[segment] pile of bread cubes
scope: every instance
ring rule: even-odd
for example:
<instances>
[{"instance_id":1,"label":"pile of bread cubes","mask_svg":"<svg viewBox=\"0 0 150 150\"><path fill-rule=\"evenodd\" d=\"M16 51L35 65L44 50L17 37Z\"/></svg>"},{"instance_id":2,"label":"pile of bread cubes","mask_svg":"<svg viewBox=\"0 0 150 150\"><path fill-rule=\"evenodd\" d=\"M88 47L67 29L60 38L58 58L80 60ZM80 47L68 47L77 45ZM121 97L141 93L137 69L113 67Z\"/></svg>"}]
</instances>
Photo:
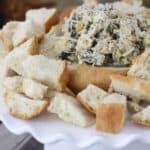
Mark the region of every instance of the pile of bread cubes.
<instances>
[{"instance_id":1,"label":"pile of bread cubes","mask_svg":"<svg viewBox=\"0 0 150 150\"><path fill-rule=\"evenodd\" d=\"M0 56L0 75L1 93L3 94L3 98L9 113L15 117L22 119L31 119L37 117L47 111L55 114L64 121L69 122L82 127L90 126L94 124L96 119L96 130L101 131L115 133L119 131L123 126L126 120L131 120L135 123L150 126L150 68L150 49L146 51L134 61L132 67L124 69L124 72L116 73L115 69L111 69L103 67L98 67L82 65L73 68L65 61L53 59L41 53L41 46L47 39L46 37L51 33L56 26L60 26L63 22L62 15L60 20L60 16L55 8L51 9L41 8L42 9L29 10L26 14L26 21L13 21L9 22L0 30L0 49L1 47ZM63 18L70 13L71 9L66 11L68 14L63 14ZM80 86L81 88L71 86L74 82L74 86ZM48 43L55 42L49 40Z\"/></svg>"}]
</instances>

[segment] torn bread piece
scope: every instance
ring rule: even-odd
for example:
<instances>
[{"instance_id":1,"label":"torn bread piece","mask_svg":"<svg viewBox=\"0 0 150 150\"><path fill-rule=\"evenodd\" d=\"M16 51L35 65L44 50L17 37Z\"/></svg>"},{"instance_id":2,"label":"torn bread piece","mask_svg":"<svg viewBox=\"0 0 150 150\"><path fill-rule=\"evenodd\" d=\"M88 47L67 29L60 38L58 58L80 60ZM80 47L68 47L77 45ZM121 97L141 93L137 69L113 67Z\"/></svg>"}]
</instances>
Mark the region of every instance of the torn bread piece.
<instances>
[{"instance_id":1,"label":"torn bread piece","mask_svg":"<svg viewBox=\"0 0 150 150\"><path fill-rule=\"evenodd\" d=\"M38 116L42 113L46 111L49 104L49 102L45 100L33 100L24 96L25 95L19 94L18 94L14 92L7 90L6 90L4 94L4 99L10 113L12 115L17 118L24 119L31 119Z\"/></svg>"},{"instance_id":2,"label":"torn bread piece","mask_svg":"<svg viewBox=\"0 0 150 150\"><path fill-rule=\"evenodd\" d=\"M33 37L37 37L35 38L40 39L44 36L44 32L40 26L36 25L33 21L27 20L27 21L19 23L19 24L16 29L16 32L14 34L12 39L14 47L16 47L23 43L29 39Z\"/></svg>"},{"instance_id":3,"label":"torn bread piece","mask_svg":"<svg viewBox=\"0 0 150 150\"><path fill-rule=\"evenodd\" d=\"M8 52L5 50L5 46L2 40L1 37L0 37L0 60L1 60L3 54L5 55ZM0 31L0 34L1 34L1 31ZM0 36L1 36L1 35Z\"/></svg>"},{"instance_id":4,"label":"torn bread piece","mask_svg":"<svg viewBox=\"0 0 150 150\"><path fill-rule=\"evenodd\" d=\"M78 101L75 98L62 93L57 93L51 100L50 105L48 109L49 112L57 114L59 117L60 118L65 121L82 127L86 127L92 125L95 121L95 119L93 115L92 115L82 107Z\"/></svg>"},{"instance_id":5,"label":"torn bread piece","mask_svg":"<svg viewBox=\"0 0 150 150\"><path fill-rule=\"evenodd\" d=\"M3 43L1 39L0 41L0 79L6 75L10 72L8 68L6 67L5 58L8 54L8 51L6 51Z\"/></svg>"},{"instance_id":6,"label":"torn bread piece","mask_svg":"<svg viewBox=\"0 0 150 150\"><path fill-rule=\"evenodd\" d=\"M22 93L23 91L22 85L23 81L23 77L19 76L15 76L11 77L7 77L3 78L1 82L2 82L2 85L5 86L3 87L12 91L14 91L18 93Z\"/></svg>"},{"instance_id":7,"label":"torn bread piece","mask_svg":"<svg viewBox=\"0 0 150 150\"><path fill-rule=\"evenodd\" d=\"M50 9L45 8L41 8L39 9L32 9L27 11L26 14L26 20L31 20L41 27L45 32L48 32L51 28L52 26L57 24L59 21L59 16L58 12L56 8L48 8Z\"/></svg>"},{"instance_id":8,"label":"torn bread piece","mask_svg":"<svg viewBox=\"0 0 150 150\"><path fill-rule=\"evenodd\" d=\"M70 68L69 71L69 78L70 78L68 83L68 87L75 93L77 93L86 88L89 84L93 84L97 86L106 90L108 90L109 86L111 82L110 75L120 74L121 75L126 75L128 71L128 68L123 68L105 67L96 67L84 64L80 64L73 68Z\"/></svg>"},{"instance_id":9,"label":"torn bread piece","mask_svg":"<svg viewBox=\"0 0 150 150\"><path fill-rule=\"evenodd\" d=\"M17 74L17 73L8 67L6 59L4 58L2 62L1 61L0 75L1 80L2 79L6 77L10 77L18 75Z\"/></svg>"},{"instance_id":10,"label":"torn bread piece","mask_svg":"<svg viewBox=\"0 0 150 150\"><path fill-rule=\"evenodd\" d=\"M49 58L54 58L58 57L59 54L65 49L70 47L71 46L71 42L69 41L69 37L67 36L62 36L63 33L62 32L63 27L62 24L60 24L52 28L50 32L46 34L42 40L39 45L40 54L41 54Z\"/></svg>"},{"instance_id":11,"label":"torn bread piece","mask_svg":"<svg viewBox=\"0 0 150 150\"><path fill-rule=\"evenodd\" d=\"M26 77L29 78L36 80L46 85L48 85L49 88L53 90L59 90L61 91L66 88L66 85L68 81L68 74L67 67L67 63L66 61L62 61L51 59L49 59L42 55L38 55L34 56L31 56L26 59L23 63L23 67L25 74Z\"/></svg>"},{"instance_id":12,"label":"torn bread piece","mask_svg":"<svg viewBox=\"0 0 150 150\"><path fill-rule=\"evenodd\" d=\"M63 45L62 47L63 43L64 39L63 39L60 37L54 35L48 34L46 34L42 40L39 45L39 48L40 54L46 56L47 58L54 59L58 56L58 53L59 55L61 51L61 47L63 50Z\"/></svg>"},{"instance_id":13,"label":"torn bread piece","mask_svg":"<svg viewBox=\"0 0 150 150\"><path fill-rule=\"evenodd\" d=\"M42 99L46 96L48 89L48 87L47 86L40 83L31 79L25 78L21 76L15 76L11 77L7 77L3 78L1 82L3 86L7 89L14 91L18 93L22 93L29 97L33 99Z\"/></svg>"},{"instance_id":14,"label":"torn bread piece","mask_svg":"<svg viewBox=\"0 0 150 150\"><path fill-rule=\"evenodd\" d=\"M48 90L48 86L42 84L38 82L31 79L25 78L23 80L23 88L22 86L23 90L23 93L27 95L25 96L27 96L34 99L43 99L46 94Z\"/></svg>"},{"instance_id":15,"label":"torn bread piece","mask_svg":"<svg viewBox=\"0 0 150 150\"><path fill-rule=\"evenodd\" d=\"M5 59L4 62L3 62L1 67L0 70L1 68L0 73L0 79L4 79L2 78L15 76L18 74L16 72L9 68L5 62Z\"/></svg>"},{"instance_id":16,"label":"torn bread piece","mask_svg":"<svg viewBox=\"0 0 150 150\"><path fill-rule=\"evenodd\" d=\"M125 121L126 115L126 97L122 95L115 93L112 94L105 97L104 98L102 102L98 104L96 111L96 127L97 131L101 131L114 133L119 132L119 131L123 126Z\"/></svg>"},{"instance_id":17,"label":"torn bread piece","mask_svg":"<svg viewBox=\"0 0 150 150\"><path fill-rule=\"evenodd\" d=\"M7 68L5 61L5 57L6 57L8 53L9 52L5 51L5 48L4 50L2 46L1 48L1 40L0 43L0 79L1 79L6 76L8 75L12 75L12 70L11 72L9 68L8 70L8 66Z\"/></svg>"},{"instance_id":18,"label":"torn bread piece","mask_svg":"<svg viewBox=\"0 0 150 150\"><path fill-rule=\"evenodd\" d=\"M4 88L4 87L2 83L4 80L5 82L4 78L8 76L16 75L15 72L14 72L8 68L5 62L5 58L8 53L8 52L2 49L0 51L0 90L1 94L3 90Z\"/></svg>"},{"instance_id":19,"label":"torn bread piece","mask_svg":"<svg viewBox=\"0 0 150 150\"><path fill-rule=\"evenodd\" d=\"M85 107L86 108L91 112L95 114L96 114L96 107L103 99L107 94L107 92L102 89L101 89L94 85L90 84L89 84L87 88L83 90L79 93L78 92L77 98Z\"/></svg>"},{"instance_id":20,"label":"torn bread piece","mask_svg":"<svg viewBox=\"0 0 150 150\"><path fill-rule=\"evenodd\" d=\"M8 67L6 63L5 57L8 55L8 51L5 50L4 46L2 41L0 39L0 79L4 78L4 77L16 75L16 73L9 68Z\"/></svg>"},{"instance_id":21,"label":"torn bread piece","mask_svg":"<svg viewBox=\"0 0 150 150\"><path fill-rule=\"evenodd\" d=\"M113 91L118 92L127 96L131 98L137 102L141 101L141 100L145 101L150 102L150 80L146 80L134 77L129 76L113 75L111 77L112 82L111 83L111 87Z\"/></svg>"},{"instance_id":22,"label":"torn bread piece","mask_svg":"<svg viewBox=\"0 0 150 150\"><path fill-rule=\"evenodd\" d=\"M130 68L128 72L128 75L137 77L145 79L150 79L150 68L149 70L150 62L150 50L146 50L143 54L139 56L134 60L133 64Z\"/></svg>"},{"instance_id":23,"label":"torn bread piece","mask_svg":"<svg viewBox=\"0 0 150 150\"><path fill-rule=\"evenodd\" d=\"M133 122L139 124L149 127L150 127L150 106L147 107L141 111L133 115L132 118Z\"/></svg>"},{"instance_id":24,"label":"torn bread piece","mask_svg":"<svg viewBox=\"0 0 150 150\"><path fill-rule=\"evenodd\" d=\"M22 75L23 73L22 62L28 57L26 56L38 54L38 47L37 49L38 42L36 37L34 37L30 39L18 47L17 47L6 56L5 59L7 67L16 72L17 74Z\"/></svg>"},{"instance_id":25,"label":"torn bread piece","mask_svg":"<svg viewBox=\"0 0 150 150\"><path fill-rule=\"evenodd\" d=\"M3 42L6 50L9 51L13 49L13 43L12 39L15 32L16 32L17 26L21 23L18 21L11 21L7 23L5 24L7 25L4 25L0 33L0 38Z\"/></svg>"},{"instance_id":26,"label":"torn bread piece","mask_svg":"<svg viewBox=\"0 0 150 150\"><path fill-rule=\"evenodd\" d=\"M68 7L63 10L59 17L60 21L60 22L64 22L66 18L67 18L71 15L72 11L76 8L72 6L73 7Z\"/></svg>"}]
</instances>

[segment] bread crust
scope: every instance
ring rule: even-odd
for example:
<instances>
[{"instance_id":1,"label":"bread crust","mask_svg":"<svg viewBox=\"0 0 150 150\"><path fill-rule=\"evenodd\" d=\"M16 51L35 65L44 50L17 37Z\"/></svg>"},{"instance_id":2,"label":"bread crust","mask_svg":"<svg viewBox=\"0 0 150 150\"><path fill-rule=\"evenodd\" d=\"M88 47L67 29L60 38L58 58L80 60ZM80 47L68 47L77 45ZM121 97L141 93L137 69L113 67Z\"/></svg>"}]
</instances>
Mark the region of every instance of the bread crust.
<instances>
[{"instance_id":1,"label":"bread crust","mask_svg":"<svg viewBox=\"0 0 150 150\"><path fill-rule=\"evenodd\" d=\"M52 15L54 16L50 16L48 20L44 23L45 29L46 34L51 28L52 26L58 24L59 22L59 14L60 16L59 12L57 12Z\"/></svg>"},{"instance_id":2,"label":"bread crust","mask_svg":"<svg viewBox=\"0 0 150 150\"><path fill-rule=\"evenodd\" d=\"M79 92L85 88L90 84L93 84L106 90L108 90L109 86L111 82L110 77L110 75L118 74L122 75L126 75L128 71L128 68L123 68L99 67L90 66L85 64L79 64L73 69L69 69L69 79L68 86L74 93L78 93Z\"/></svg>"},{"instance_id":3,"label":"bread crust","mask_svg":"<svg viewBox=\"0 0 150 150\"><path fill-rule=\"evenodd\" d=\"M119 131L122 127L124 123L125 117L125 108L123 104L112 103L110 104L105 104L101 103L103 104L99 104L96 110L96 129L97 131L101 131L115 133Z\"/></svg>"},{"instance_id":4,"label":"bread crust","mask_svg":"<svg viewBox=\"0 0 150 150\"><path fill-rule=\"evenodd\" d=\"M75 97L76 95L72 92L73 91L68 88L68 87L64 87L66 88L62 90L64 91L61 91L71 96Z\"/></svg>"},{"instance_id":5,"label":"bread crust","mask_svg":"<svg viewBox=\"0 0 150 150\"><path fill-rule=\"evenodd\" d=\"M34 36L33 38L32 36L32 44L30 49L31 51L30 50L31 55L35 55L39 54L38 43L38 38Z\"/></svg>"},{"instance_id":6,"label":"bread crust","mask_svg":"<svg viewBox=\"0 0 150 150\"><path fill-rule=\"evenodd\" d=\"M90 105L86 103L86 98L85 100L82 96L78 95L77 96L77 100L90 112L95 115L96 114L96 110L93 109Z\"/></svg>"},{"instance_id":7,"label":"bread crust","mask_svg":"<svg viewBox=\"0 0 150 150\"><path fill-rule=\"evenodd\" d=\"M23 37L18 43L14 45L14 47L18 47L19 46L28 40L28 38L27 37Z\"/></svg>"},{"instance_id":8,"label":"bread crust","mask_svg":"<svg viewBox=\"0 0 150 150\"><path fill-rule=\"evenodd\" d=\"M45 101L45 104L39 109L35 112L29 115L22 115L14 113L13 112L10 108L9 113L16 118L18 118L24 120L28 120L33 119L37 117L46 111L49 105L49 102L47 101Z\"/></svg>"},{"instance_id":9,"label":"bread crust","mask_svg":"<svg viewBox=\"0 0 150 150\"><path fill-rule=\"evenodd\" d=\"M134 123L145 126L150 127L150 119L149 114L150 106L147 106L147 107L140 111L140 112L134 114L134 116L133 114L131 118L133 122Z\"/></svg>"},{"instance_id":10,"label":"bread crust","mask_svg":"<svg viewBox=\"0 0 150 150\"><path fill-rule=\"evenodd\" d=\"M150 127L150 120L145 120L143 121L135 118L131 121L133 121L133 123L146 126L146 127Z\"/></svg>"},{"instance_id":11,"label":"bread crust","mask_svg":"<svg viewBox=\"0 0 150 150\"><path fill-rule=\"evenodd\" d=\"M60 84L59 87L60 91L62 91L66 89L68 81L69 81L69 77L67 65L67 61L62 61L62 67L60 73L59 79L58 80Z\"/></svg>"},{"instance_id":12,"label":"bread crust","mask_svg":"<svg viewBox=\"0 0 150 150\"><path fill-rule=\"evenodd\" d=\"M51 97L50 105L48 109L48 112L56 114L59 118L66 122L71 123L75 125L83 127L87 127L91 125L95 122L95 117L83 108L80 104L75 98L68 95L64 93L56 93L54 97L52 99Z\"/></svg>"},{"instance_id":13,"label":"bread crust","mask_svg":"<svg viewBox=\"0 0 150 150\"><path fill-rule=\"evenodd\" d=\"M150 80L146 80L134 77L129 76L113 75L111 77L112 82L111 86L114 91L119 92L128 96L131 98L136 98L138 100L144 100L148 102L150 102Z\"/></svg>"},{"instance_id":14,"label":"bread crust","mask_svg":"<svg viewBox=\"0 0 150 150\"><path fill-rule=\"evenodd\" d=\"M2 32L4 31L1 31L0 34L0 39L3 41L5 49L8 51L11 51L13 49L13 45L11 40Z\"/></svg>"},{"instance_id":15,"label":"bread crust","mask_svg":"<svg viewBox=\"0 0 150 150\"><path fill-rule=\"evenodd\" d=\"M10 69L17 73L18 74L23 74L23 69L21 65L22 62L24 61L22 57L22 59L20 59L20 55L24 56L23 55L26 56L24 57L25 59L27 55L28 56L32 55L36 55L39 54L38 45L37 38L35 37L33 37L21 45L19 46L21 47L16 47L14 50L9 53L8 54L5 58L6 64L6 70ZM21 49L22 51L19 50ZM19 70L18 68L19 65Z\"/></svg>"},{"instance_id":16,"label":"bread crust","mask_svg":"<svg viewBox=\"0 0 150 150\"><path fill-rule=\"evenodd\" d=\"M22 39L22 40L15 45L14 44L14 48L17 47L18 47L22 44L26 42L26 41L30 39L31 38L25 37L23 38ZM34 36L32 37L36 38L37 44L40 42L43 37L43 35L39 37ZM38 48L37 47L37 49L38 49Z\"/></svg>"},{"instance_id":17,"label":"bread crust","mask_svg":"<svg viewBox=\"0 0 150 150\"><path fill-rule=\"evenodd\" d=\"M67 16L68 18L72 12L75 8L76 7L71 6L73 7L69 7L63 10L60 15L59 18L60 22L64 22L64 20Z\"/></svg>"}]
</instances>

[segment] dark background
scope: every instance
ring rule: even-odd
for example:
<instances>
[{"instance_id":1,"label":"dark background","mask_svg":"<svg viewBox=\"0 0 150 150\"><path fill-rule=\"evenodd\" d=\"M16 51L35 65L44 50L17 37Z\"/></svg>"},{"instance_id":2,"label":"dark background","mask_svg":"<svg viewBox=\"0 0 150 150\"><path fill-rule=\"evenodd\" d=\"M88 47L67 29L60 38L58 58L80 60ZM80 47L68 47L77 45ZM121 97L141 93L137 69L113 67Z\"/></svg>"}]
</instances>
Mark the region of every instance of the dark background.
<instances>
[{"instance_id":1,"label":"dark background","mask_svg":"<svg viewBox=\"0 0 150 150\"><path fill-rule=\"evenodd\" d=\"M47 8L54 7L58 7L60 11L61 10L66 7L72 5L77 5L82 3L82 0L44 0L42 3L42 0L0 0L0 28L7 22L11 20L24 20L25 16L25 12L30 9L32 8L49 7ZM115 1L117 0L101 0L99 1L103 3L106 2L110 2ZM150 2L150 0L146 0L144 1L148 1L149 4Z\"/></svg>"},{"instance_id":2,"label":"dark background","mask_svg":"<svg viewBox=\"0 0 150 150\"><path fill-rule=\"evenodd\" d=\"M64 9L64 8L69 6L81 4L82 2L82 0L42 0L44 1L40 0L0 0L0 28L7 22L11 20L24 20L25 16L25 12L30 9L33 8L47 7L49 8L54 7L58 7L60 11L61 10ZM143 0L145 5L146 6L150 6L150 0ZM98 0L103 3L108 2L118 1L116 0Z\"/></svg>"}]
</instances>

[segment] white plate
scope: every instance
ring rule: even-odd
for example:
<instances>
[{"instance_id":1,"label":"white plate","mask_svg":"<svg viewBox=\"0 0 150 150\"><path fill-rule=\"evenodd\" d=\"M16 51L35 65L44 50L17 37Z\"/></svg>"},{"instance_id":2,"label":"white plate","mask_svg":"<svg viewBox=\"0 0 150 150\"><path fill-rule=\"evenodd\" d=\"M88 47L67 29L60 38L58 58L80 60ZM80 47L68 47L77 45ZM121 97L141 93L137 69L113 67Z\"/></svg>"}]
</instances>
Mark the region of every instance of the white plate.
<instances>
[{"instance_id":1,"label":"white plate","mask_svg":"<svg viewBox=\"0 0 150 150\"><path fill-rule=\"evenodd\" d=\"M1 97L0 104L0 119L10 131L16 134L21 134L26 132L29 133L40 142L44 144L49 143L56 143L62 141L66 141L71 143L77 147L80 148L85 149L94 145L101 143L108 146L112 148L121 148L125 147L129 144L138 140L138 141L150 144L150 130L147 128L141 127L128 122L125 126L121 131L121 132L115 135L103 133L99 133L95 131L95 126L88 128L81 128L64 122L60 120L55 116L47 113L33 120L27 121L17 119L9 115L3 102Z\"/></svg>"}]
</instances>

